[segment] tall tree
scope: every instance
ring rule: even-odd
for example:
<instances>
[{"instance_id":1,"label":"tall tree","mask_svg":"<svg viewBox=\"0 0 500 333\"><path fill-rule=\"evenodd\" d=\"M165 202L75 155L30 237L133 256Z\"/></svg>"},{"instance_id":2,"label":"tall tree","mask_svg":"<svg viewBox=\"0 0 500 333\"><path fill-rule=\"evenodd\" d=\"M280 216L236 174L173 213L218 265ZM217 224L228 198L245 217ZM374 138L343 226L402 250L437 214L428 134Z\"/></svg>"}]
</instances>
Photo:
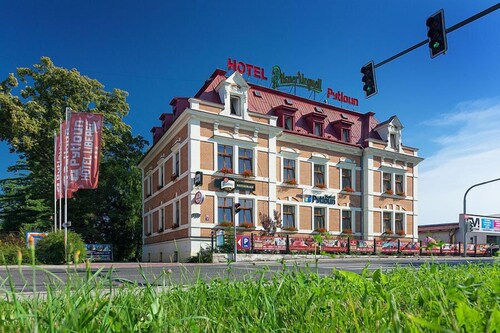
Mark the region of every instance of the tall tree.
<instances>
[{"instance_id":1,"label":"tall tree","mask_svg":"<svg viewBox=\"0 0 500 333\"><path fill-rule=\"evenodd\" d=\"M81 231L86 242L108 242L114 244L118 258L123 258L131 255L141 231L140 173L136 166L147 143L141 136L132 136L130 126L126 125L122 118L129 113L129 107L126 101L127 92L117 89L106 91L101 83L81 74L75 69L70 70L55 66L48 57L42 57L39 64L35 64L30 68L18 68L15 74L10 74L4 81L0 82L0 140L8 142L10 152L18 154L20 161L11 169L16 172L14 177L2 180L0 184L0 213L4 228L15 229L26 226L40 230L49 230L53 223L51 219L53 208L53 132L59 128L59 121L64 118L65 107L69 107L78 112L104 113L103 145L102 149L100 182L98 190L81 190L76 193L74 198L69 200L69 217L76 231ZM18 88L19 81L23 82L24 88Z\"/></svg>"}]
</instances>

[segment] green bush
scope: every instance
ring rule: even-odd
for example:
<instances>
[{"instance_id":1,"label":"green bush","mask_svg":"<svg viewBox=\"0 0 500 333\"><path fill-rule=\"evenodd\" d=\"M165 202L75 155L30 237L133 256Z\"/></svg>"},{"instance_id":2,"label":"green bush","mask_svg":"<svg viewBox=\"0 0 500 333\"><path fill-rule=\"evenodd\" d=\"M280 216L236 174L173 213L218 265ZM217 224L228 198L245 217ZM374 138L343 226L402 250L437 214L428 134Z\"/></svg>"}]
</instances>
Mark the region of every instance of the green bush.
<instances>
[{"instance_id":1,"label":"green bush","mask_svg":"<svg viewBox=\"0 0 500 333\"><path fill-rule=\"evenodd\" d=\"M28 264L32 263L32 258L31 253L27 247L24 237L19 234L10 234L1 240L0 241L0 265L14 265L18 264L18 252L21 251L22 257L22 264Z\"/></svg>"},{"instance_id":2,"label":"green bush","mask_svg":"<svg viewBox=\"0 0 500 333\"><path fill-rule=\"evenodd\" d=\"M197 255L192 257L188 258L187 262L190 263L212 263L213 261L212 249L210 247L206 248L201 248Z\"/></svg>"},{"instance_id":3,"label":"green bush","mask_svg":"<svg viewBox=\"0 0 500 333\"><path fill-rule=\"evenodd\" d=\"M49 235L37 243L36 250L36 257L41 263L48 264L61 264L72 261L75 254L79 250L80 252L79 257L81 261L86 258L86 247L80 235L76 233L68 231L67 244L67 254L68 256L66 262L64 257L65 253L64 248L64 231L56 232L49 233Z\"/></svg>"}]
</instances>

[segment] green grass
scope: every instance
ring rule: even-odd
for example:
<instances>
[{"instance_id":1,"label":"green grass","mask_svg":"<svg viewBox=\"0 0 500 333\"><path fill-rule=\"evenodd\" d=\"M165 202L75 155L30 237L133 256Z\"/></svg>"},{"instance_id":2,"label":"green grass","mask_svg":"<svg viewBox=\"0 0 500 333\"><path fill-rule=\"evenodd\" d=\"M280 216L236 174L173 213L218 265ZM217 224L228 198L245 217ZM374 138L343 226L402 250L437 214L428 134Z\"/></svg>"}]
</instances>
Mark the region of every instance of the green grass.
<instances>
[{"instance_id":1,"label":"green grass","mask_svg":"<svg viewBox=\"0 0 500 333\"><path fill-rule=\"evenodd\" d=\"M389 273L364 271L361 275L342 271L334 271L327 277L306 273L277 273L270 279L263 277L269 273L263 270L261 279L250 278L242 280L217 279L207 283L200 280L188 285L177 285L171 280L168 272L142 287L128 284L117 288L108 282L111 277L99 278L100 272L89 274L82 279L74 275L63 289L49 286L46 296L29 298L18 294L9 287L8 278L1 286L5 297L0 300L0 332L293 332L500 332L500 264L490 265L472 264L461 266L452 266L427 264L418 268L397 268Z\"/></svg>"}]
</instances>

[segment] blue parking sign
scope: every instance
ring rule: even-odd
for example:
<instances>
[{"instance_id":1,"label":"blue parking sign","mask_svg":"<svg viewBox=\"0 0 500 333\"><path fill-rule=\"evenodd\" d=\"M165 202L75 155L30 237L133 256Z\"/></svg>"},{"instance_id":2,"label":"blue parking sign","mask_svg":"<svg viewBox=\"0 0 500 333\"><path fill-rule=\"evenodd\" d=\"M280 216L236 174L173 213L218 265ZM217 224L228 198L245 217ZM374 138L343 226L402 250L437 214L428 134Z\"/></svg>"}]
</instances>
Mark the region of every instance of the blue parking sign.
<instances>
[{"instance_id":1,"label":"blue parking sign","mask_svg":"<svg viewBox=\"0 0 500 333\"><path fill-rule=\"evenodd\" d=\"M251 247L250 237L246 236L243 236L242 239L242 248L245 249L250 249Z\"/></svg>"}]
</instances>

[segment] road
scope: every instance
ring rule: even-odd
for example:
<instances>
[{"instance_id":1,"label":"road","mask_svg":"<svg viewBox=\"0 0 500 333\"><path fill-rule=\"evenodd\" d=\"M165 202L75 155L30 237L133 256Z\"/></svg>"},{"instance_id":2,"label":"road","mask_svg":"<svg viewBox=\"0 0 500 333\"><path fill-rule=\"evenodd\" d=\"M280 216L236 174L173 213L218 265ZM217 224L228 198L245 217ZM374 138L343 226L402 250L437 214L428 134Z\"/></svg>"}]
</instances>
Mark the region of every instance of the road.
<instances>
[{"instance_id":1,"label":"road","mask_svg":"<svg viewBox=\"0 0 500 333\"><path fill-rule=\"evenodd\" d=\"M267 278L278 272L292 272L297 271L316 272L320 275L329 275L335 269L360 273L366 266L371 271L381 268L384 272L398 266L413 266L417 267L427 262L444 263L451 265L458 265L470 262L477 262L491 264L497 259L489 258L429 257L408 257L404 258L392 257L346 257L333 259L320 259L316 265L315 261L291 260L284 263L274 262L242 262L227 264L131 263L91 263L90 274L94 275L109 285L110 281L114 286L133 283L143 286L147 281L153 285L188 284L199 279L207 281L218 278L242 279L249 278L255 279L264 274ZM87 271L84 264L76 266L52 266L44 265L35 267L35 275L34 279L32 266L9 266L0 268L0 294L13 289L17 291L26 293L37 292L45 292L47 284L63 285L67 283L68 279L85 278Z\"/></svg>"}]
</instances>

